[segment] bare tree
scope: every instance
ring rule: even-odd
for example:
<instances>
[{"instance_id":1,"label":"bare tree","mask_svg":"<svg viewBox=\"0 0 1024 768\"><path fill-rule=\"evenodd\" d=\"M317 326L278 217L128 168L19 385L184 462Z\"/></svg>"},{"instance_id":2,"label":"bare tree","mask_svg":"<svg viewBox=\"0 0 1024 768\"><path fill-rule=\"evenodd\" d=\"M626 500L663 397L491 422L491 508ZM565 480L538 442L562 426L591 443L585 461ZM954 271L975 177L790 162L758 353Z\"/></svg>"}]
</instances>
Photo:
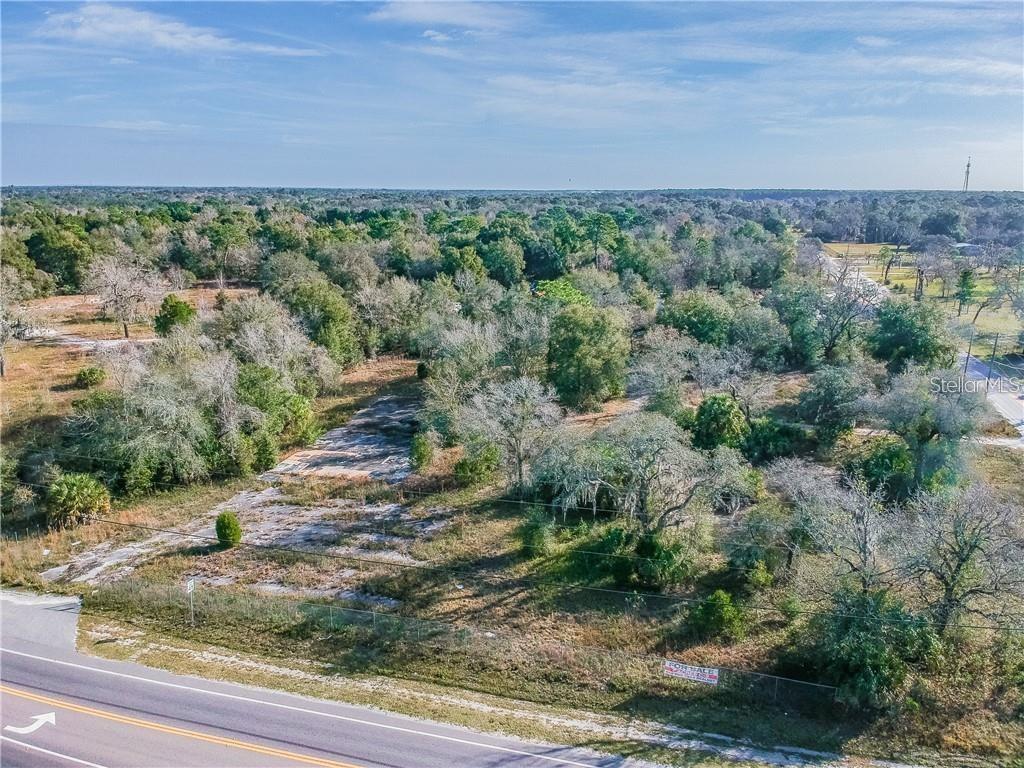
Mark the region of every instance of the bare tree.
<instances>
[{"instance_id":1,"label":"bare tree","mask_svg":"<svg viewBox=\"0 0 1024 768\"><path fill-rule=\"evenodd\" d=\"M0 377L5 377L6 353L7 346L12 340L23 337L28 328L24 320L8 302L6 296L0 293Z\"/></svg>"},{"instance_id":2,"label":"bare tree","mask_svg":"<svg viewBox=\"0 0 1024 768\"><path fill-rule=\"evenodd\" d=\"M555 488L557 502L563 509L591 506L596 512L600 499L613 506L621 515L637 522L646 530L654 532L684 525L693 520L694 503L720 479L718 469L707 457L689 447L681 430L667 418L656 413L643 412L620 417L589 439L570 434L547 449L537 463L534 473L535 480Z\"/></svg>"},{"instance_id":3,"label":"bare tree","mask_svg":"<svg viewBox=\"0 0 1024 768\"><path fill-rule=\"evenodd\" d=\"M647 332L641 340L638 352L630 363L630 385L643 394L656 395L677 389L690 377L697 343L692 337L667 326L657 326Z\"/></svg>"},{"instance_id":4,"label":"bare tree","mask_svg":"<svg viewBox=\"0 0 1024 768\"><path fill-rule=\"evenodd\" d=\"M461 410L458 430L473 440L485 441L497 445L501 451L510 476L520 490L525 487L525 467L534 457L551 428L561 419L561 411L550 388L531 378L523 377L502 383L493 383L476 392Z\"/></svg>"},{"instance_id":5,"label":"bare tree","mask_svg":"<svg viewBox=\"0 0 1024 768\"><path fill-rule=\"evenodd\" d=\"M812 274L820 278L823 274L829 258L820 239L813 237L804 237L797 244L795 264L800 271L806 274Z\"/></svg>"},{"instance_id":6,"label":"bare tree","mask_svg":"<svg viewBox=\"0 0 1024 768\"><path fill-rule=\"evenodd\" d=\"M977 485L952 492L920 495L913 504L914 522L905 538L904 560L907 570L916 577L916 584L940 631L944 633L958 617L966 613L994 616L1007 608L1009 600L1024 601L1024 512L1018 507L1001 500L987 487Z\"/></svg>"},{"instance_id":7,"label":"bare tree","mask_svg":"<svg viewBox=\"0 0 1024 768\"><path fill-rule=\"evenodd\" d=\"M122 324L124 339L129 337L129 323L142 319L160 291L157 273L140 262L132 251L120 243L113 253L102 255L90 264L84 285L88 291L98 295L104 310Z\"/></svg>"},{"instance_id":8,"label":"bare tree","mask_svg":"<svg viewBox=\"0 0 1024 768\"><path fill-rule=\"evenodd\" d=\"M512 376L528 376L540 372L545 366L549 334L549 320L547 316L537 311L524 301L518 301L499 314L498 327L501 347L499 354L499 361L508 367Z\"/></svg>"},{"instance_id":9,"label":"bare tree","mask_svg":"<svg viewBox=\"0 0 1024 768\"><path fill-rule=\"evenodd\" d=\"M798 530L808 537L813 547L829 557L835 575L840 578L853 578L864 593L888 584L899 570L899 563L894 555L900 513L884 505L880 494L870 492L861 484L849 478L831 475L822 467L793 459L782 459L772 464L767 473L770 483L796 511Z\"/></svg>"},{"instance_id":10,"label":"bare tree","mask_svg":"<svg viewBox=\"0 0 1024 768\"><path fill-rule=\"evenodd\" d=\"M332 383L337 373L337 368L323 348L312 343L295 320L280 303L264 295L251 295L230 302L203 327L211 338L227 347L243 363L254 363L276 370L289 383L308 377L324 385Z\"/></svg>"},{"instance_id":11,"label":"bare tree","mask_svg":"<svg viewBox=\"0 0 1024 768\"><path fill-rule=\"evenodd\" d=\"M852 332L858 322L868 317L873 307L877 305L880 295L880 288L870 280L852 272L849 263L844 262L834 274L835 282L826 292L818 309L818 332L821 338L822 353L826 360L832 360L841 341Z\"/></svg>"}]
</instances>

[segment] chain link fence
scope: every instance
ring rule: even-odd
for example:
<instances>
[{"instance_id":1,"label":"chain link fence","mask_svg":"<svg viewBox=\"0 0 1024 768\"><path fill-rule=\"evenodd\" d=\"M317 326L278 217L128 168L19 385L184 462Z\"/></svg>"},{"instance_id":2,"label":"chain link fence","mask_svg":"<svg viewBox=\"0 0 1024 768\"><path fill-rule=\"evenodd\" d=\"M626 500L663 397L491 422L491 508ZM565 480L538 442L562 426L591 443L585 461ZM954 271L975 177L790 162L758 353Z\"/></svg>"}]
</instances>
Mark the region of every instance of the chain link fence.
<instances>
[{"instance_id":1,"label":"chain link fence","mask_svg":"<svg viewBox=\"0 0 1024 768\"><path fill-rule=\"evenodd\" d=\"M660 700L709 698L761 705L767 704L818 716L838 706L835 687L754 672L715 667L716 685L668 675L666 668L681 672L663 657L589 646L579 646L523 634L407 617L380 611L353 608L335 603L305 602L278 596L199 585L190 596L182 585L149 583L131 579L98 588L85 596L84 610L107 611L156 620L170 629L179 628L188 637L194 627L228 636L242 632L267 632L294 638L314 639L365 665L360 671L401 671L403 675L428 679L431 657L447 653L445 683L460 683L451 677L451 670L461 670L476 680L498 675L514 685L579 686L603 692L611 691ZM699 668L685 667L684 675Z\"/></svg>"}]
</instances>

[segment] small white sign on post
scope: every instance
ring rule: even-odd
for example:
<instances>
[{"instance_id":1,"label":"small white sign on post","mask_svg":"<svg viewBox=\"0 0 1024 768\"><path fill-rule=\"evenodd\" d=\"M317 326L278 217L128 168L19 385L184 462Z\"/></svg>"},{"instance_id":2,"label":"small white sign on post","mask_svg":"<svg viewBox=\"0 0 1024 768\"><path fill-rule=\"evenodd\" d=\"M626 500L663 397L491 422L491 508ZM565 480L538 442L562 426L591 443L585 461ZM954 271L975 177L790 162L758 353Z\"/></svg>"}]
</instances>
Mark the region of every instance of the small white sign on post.
<instances>
[{"instance_id":1,"label":"small white sign on post","mask_svg":"<svg viewBox=\"0 0 1024 768\"><path fill-rule=\"evenodd\" d=\"M196 578L192 577L188 579L186 586L186 592L189 598L189 611L190 625L195 626L194 602L195 580Z\"/></svg>"},{"instance_id":2,"label":"small white sign on post","mask_svg":"<svg viewBox=\"0 0 1024 768\"><path fill-rule=\"evenodd\" d=\"M663 673L666 675L701 683L712 685L717 685L719 680L719 670L716 668L710 668L693 666L669 660L663 661Z\"/></svg>"}]
</instances>

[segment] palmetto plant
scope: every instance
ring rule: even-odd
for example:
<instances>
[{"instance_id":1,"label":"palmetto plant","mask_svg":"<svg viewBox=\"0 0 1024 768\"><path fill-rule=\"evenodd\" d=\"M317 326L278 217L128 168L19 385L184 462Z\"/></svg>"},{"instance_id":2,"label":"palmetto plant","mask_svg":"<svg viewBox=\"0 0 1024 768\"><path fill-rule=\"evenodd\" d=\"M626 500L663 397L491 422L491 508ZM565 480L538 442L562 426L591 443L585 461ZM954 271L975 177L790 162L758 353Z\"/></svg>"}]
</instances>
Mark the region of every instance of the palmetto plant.
<instances>
[{"instance_id":1,"label":"palmetto plant","mask_svg":"<svg viewBox=\"0 0 1024 768\"><path fill-rule=\"evenodd\" d=\"M110 494L100 482L90 475L82 473L70 473L62 475L50 486L47 496L47 512L49 526L56 528L65 528L78 524L88 517L107 513L110 508Z\"/></svg>"}]
</instances>

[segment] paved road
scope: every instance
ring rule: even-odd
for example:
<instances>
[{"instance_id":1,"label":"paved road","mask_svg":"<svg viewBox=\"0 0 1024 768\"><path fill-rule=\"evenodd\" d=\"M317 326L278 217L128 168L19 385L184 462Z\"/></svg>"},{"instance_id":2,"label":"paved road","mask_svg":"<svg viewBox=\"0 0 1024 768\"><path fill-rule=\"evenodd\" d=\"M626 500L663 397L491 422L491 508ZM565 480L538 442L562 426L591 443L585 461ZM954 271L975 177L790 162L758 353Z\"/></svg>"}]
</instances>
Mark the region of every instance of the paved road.
<instances>
[{"instance_id":1,"label":"paved road","mask_svg":"<svg viewBox=\"0 0 1024 768\"><path fill-rule=\"evenodd\" d=\"M630 761L580 749L532 744L361 708L265 690L175 675L137 665L82 656L73 649L78 602L6 592L0 594L3 623L0 629L0 763L4 766L101 766L105 768L177 768L293 766L419 768L479 767L552 768L559 766L626 766Z\"/></svg>"},{"instance_id":2,"label":"paved road","mask_svg":"<svg viewBox=\"0 0 1024 768\"><path fill-rule=\"evenodd\" d=\"M1024 443L1024 391L1020 380L1015 381L1000 374L997 369L993 368L990 375L990 366L972 355L968 361L965 369L966 377L970 380L978 382L988 382L984 385L988 400L996 411L1015 428L1019 431ZM961 365L967 356L961 355Z\"/></svg>"}]
</instances>

